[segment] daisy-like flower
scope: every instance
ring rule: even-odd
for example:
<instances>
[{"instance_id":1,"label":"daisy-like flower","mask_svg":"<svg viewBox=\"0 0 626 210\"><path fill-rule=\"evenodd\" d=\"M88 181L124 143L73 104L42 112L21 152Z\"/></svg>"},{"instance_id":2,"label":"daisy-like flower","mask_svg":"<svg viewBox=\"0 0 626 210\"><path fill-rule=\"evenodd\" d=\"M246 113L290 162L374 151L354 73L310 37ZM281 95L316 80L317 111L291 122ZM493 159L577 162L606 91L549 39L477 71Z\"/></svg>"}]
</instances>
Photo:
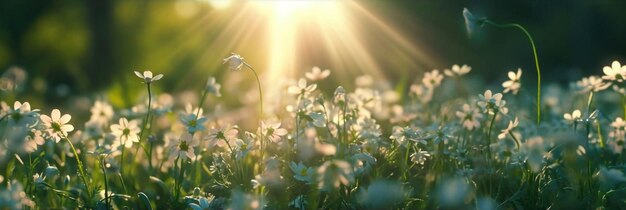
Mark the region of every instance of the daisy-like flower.
<instances>
[{"instance_id":1,"label":"daisy-like flower","mask_svg":"<svg viewBox=\"0 0 626 210\"><path fill-rule=\"evenodd\" d=\"M244 65L248 65L245 62L243 57L237 54L233 53L231 53L231 55L223 60L223 64L228 63L230 71L231 70L241 70L241 69Z\"/></svg>"},{"instance_id":2,"label":"daisy-like flower","mask_svg":"<svg viewBox=\"0 0 626 210\"><path fill-rule=\"evenodd\" d=\"M626 65L622 66L619 61L613 61L611 66L604 66L603 68L604 76L602 76L602 79L613 81L622 82L626 79Z\"/></svg>"},{"instance_id":3,"label":"daisy-like flower","mask_svg":"<svg viewBox=\"0 0 626 210\"><path fill-rule=\"evenodd\" d=\"M150 84L153 82L160 80L163 76L163 74L159 74L153 77L153 73L150 71L144 71L143 74L137 71L134 71L135 75L144 80L144 83L149 84Z\"/></svg>"},{"instance_id":4,"label":"daisy-like flower","mask_svg":"<svg viewBox=\"0 0 626 210\"><path fill-rule=\"evenodd\" d=\"M426 87L430 89L433 89L439 86L444 77L442 74L440 74L439 70L436 69L425 73L423 78L422 79L422 84Z\"/></svg>"},{"instance_id":5,"label":"daisy-like flower","mask_svg":"<svg viewBox=\"0 0 626 210\"><path fill-rule=\"evenodd\" d=\"M36 123L36 117L38 111L40 111L36 109L31 111L31 107L29 103L27 102L22 103L18 101L14 101L14 105L12 108L7 106L7 115L9 119L9 123L12 125L21 125L19 126L28 125L32 125Z\"/></svg>"},{"instance_id":6,"label":"daisy-like flower","mask_svg":"<svg viewBox=\"0 0 626 210\"><path fill-rule=\"evenodd\" d=\"M571 114L569 113L565 113L563 116L567 124L571 124L578 121L582 119L582 114L580 110L576 109Z\"/></svg>"},{"instance_id":7,"label":"daisy-like flower","mask_svg":"<svg viewBox=\"0 0 626 210\"><path fill-rule=\"evenodd\" d=\"M40 119L46 129L47 134L58 143L62 139L67 137L68 132L74 131L74 125L68 124L72 116L68 114L61 115L61 112L57 109L53 109L50 116L44 114L40 115Z\"/></svg>"},{"instance_id":8,"label":"daisy-like flower","mask_svg":"<svg viewBox=\"0 0 626 210\"><path fill-rule=\"evenodd\" d=\"M431 156L429 152L428 154L428 151L425 151L420 148L416 148L418 149L410 156L412 162L413 162L419 165L424 165L424 164L428 159Z\"/></svg>"},{"instance_id":9,"label":"daisy-like flower","mask_svg":"<svg viewBox=\"0 0 626 210\"><path fill-rule=\"evenodd\" d=\"M334 93L333 100L335 104L341 104L345 105L346 101L346 93L345 89L341 86L338 86L335 91Z\"/></svg>"},{"instance_id":10,"label":"daisy-like flower","mask_svg":"<svg viewBox=\"0 0 626 210\"><path fill-rule=\"evenodd\" d=\"M187 158L194 159L196 156L194 152L194 147L199 146L199 141L195 139L192 135L188 133L184 133L180 138L175 138L171 139L169 150L169 155L168 160L171 162L175 161L177 157L183 160L183 162Z\"/></svg>"},{"instance_id":11,"label":"daisy-like flower","mask_svg":"<svg viewBox=\"0 0 626 210\"><path fill-rule=\"evenodd\" d=\"M480 94L479 96L479 100L477 103L484 111L485 112L490 114L491 115L495 114L496 111L500 112L504 114L508 113L508 108L505 107L506 103L506 101L502 99L503 94L499 93L493 94L490 90L486 90L484 94Z\"/></svg>"},{"instance_id":12,"label":"daisy-like flower","mask_svg":"<svg viewBox=\"0 0 626 210\"><path fill-rule=\"evenodd\" d=\"M45 141L40 130L32 129L28 136L26 136L27 141L25 142L24 147L24 151L30 153L36 151L38 147L39 146L43 145L45 142Z\"/></svg>"},{"instance_id":13,"label":"daisy-like flower","mask_svg":"<svg viewBox=\"0 0 626 210\"><path fill-rule=\"evenodd\" d=\"M478 109L472 109L469 104L464 104L461 111L456 111L456 116L460 119L462 126L468 130L472 130L480 127L480 120L482 120L483 116L479 111Z\"/></svg>"},{"instance_id":14,"label":"daisy-like flower","mask_svg":"<svg viewBox=\"0 0 626 210\"><path fill-rule=\"evenodd\" d=\"M597 92L608 88L611 84L606 82L600 78L596 76L588 76L590 77L585 77L578 81L573 85L573 89L582 94L586 94L593 91L593 92Z\"/></svg>"},{"instance_id":15,"label":"daisy-like flower","mask_svg":"<svg viewBox=\"0 0 626 210\"><path fill-rule=\"evenodd\" d=\"M289 132L284 128L280 128L281 124L280 122L267 124L266 123L262 121L261 124L261 128L264 136L268 137L271 141L275 142L279 142L280 141L282 136L286 135Z\"/></svg>"},{"instance_id":16,"label":"daisy-like flower","mask_svg":"<svg viewBox=\"0 0 626 210\"><path fill-rule=\"evenodd\" d=\"M452 66L451 69L445 69L444 72L445 75L450 77L461 76L466 74L470 72L472 68L470 66L463 64L465 65L460 66L456 64Z\"/></svg>"},{"instance_id":17,"label":"daisy-like flower","mask_svg":"<svg viewBox=\"0 0 626 210\"><path fill-rule=\"evenodd\" d=\"M91 121L97 122L101 124L106 124L113 117L114 113L113 109L111 105L103 101L99 100L95 102L93 106L90 110L91 114L90 121Z\"/></svg>"},{"instance_id":18,"label":"daisy-like flower","mask_svg":"<svg viewBox=\"0 0 626 210\"><path fill-rule=\"evenodd\" d=\"M138 133L140 132L140 128L138 126L138 122L134 120L129 121L125 118L119 118L119 124L114 124L110 126L112 133L119 142L121 144L127 148L131 148L133 143L139 142L139 138Z\"/></svg>"},{"instance_id":19,"label":"daisy-like flower","mask_svg":"<svg viewBox=\"0 0 626 210\"><path fill-rule=\"evenodd\" d=\"M509 71L508 74L509 80L502 83L502 87L504 87L505 88L503 92L503 93L507 93L511 91L514 95L516 95L521 87L520 79L522 74L522 72L521 68L518 68L517 72Z\"/></svg>"},{"instance_id":20,"label":"daisy-like flower","mask_svg":"<svg viewBox=\"0 0 626 210\"><path fill-rule=\"evenodd\" d=\"M224 127L216 128L212 128L209 132L205 139L209 141L209 147L211 147L217 144L219 146L226 146L223 144L227 141L230 141L237 138L237 136L239 132L237 129L230 127L226 126Z\"/></svg>"},{"instance_id":21,"label":"daisy-like flower","mask_svg":"<svg viewBox=\"0 0 626 210\"><path fill-rule=\"evenodd\" d=\"M502 132L498 135L498 139L504 139L509 132L513 130L512 129L516 128L519 124L518 118L516 116L514 120L509 122L508 127L504 129L500 131Z\"/></svg>"},{"instance_id":22,"label":"daisy-like flower","mask_svg":"<svg viewBox=\"0 0 626 210\"><path fill-rule=\"evenodd\" d=\"M220 84L216 82L216 78L214 77L209 77L206 84L206 88L207 92L211 93L218 97L221 97L221 93L220 92L221 86Z\"/></svg>"},{"instance_id":23,"label":"daisy-like flower","mask_svg":"<svg viewBox=\"0 0 626 210\"><path fill-rule=\"evenodd\" d=\"M204 122L208 119L203 116L197 117L195 113L193 114L189 114L181 115L180 118L181 122L184 124L187 129L187 132L192 133L194 133L198 131L202 131L206 129L204 125Z\"/></svg>"},{"instance_id":24,"label":"daisy-like flower","mask_svg":"<svg viewBox=\"0 0 626 210\"><path fill-rule=\"evenodd\" d=\"M314 183L315 174L315 170L311 167L308 167L301 162L297 164L296 163L292 161L289 166L292 171L294 174L294 178L297 180L302 181L309 184Z\"/></svg>"},{"instance_id":25,"label":"daisy-like flower","mask_svg":"<svg viewBox=\"0 0 626 210\"><path fill-rule=\"evenodd\" d=\"M331 74L330 70L326 69L322 71L319 67L315 66L314 66L311 71L312 72L307 72L305 73L305 77L312 81L316 81L325 79L326 78Z\"/></svg>"},{"instance_id":26,"label":"daisy-like flower","mask_svg":"<svg viewBox=\"0 0 626 210\"><path fill-rule=\"evenodd\" d=\"M306 96L310 94L317 89L317 84L315 84L307 85L307 81L303 78L301 78L298 82L298 84L293 86L288 87L288 93L301 96Z\"/></svg>"}]
</instances>

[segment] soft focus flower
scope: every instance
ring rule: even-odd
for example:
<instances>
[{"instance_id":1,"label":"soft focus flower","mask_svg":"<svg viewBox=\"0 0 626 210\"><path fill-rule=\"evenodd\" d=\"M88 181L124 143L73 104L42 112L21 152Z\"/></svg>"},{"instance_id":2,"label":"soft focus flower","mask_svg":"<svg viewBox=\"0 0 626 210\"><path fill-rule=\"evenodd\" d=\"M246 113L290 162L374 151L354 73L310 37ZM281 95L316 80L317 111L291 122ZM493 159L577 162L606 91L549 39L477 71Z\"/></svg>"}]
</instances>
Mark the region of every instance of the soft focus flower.
<instances>
[{"instance_id":1,"label":"soft focus flower","mask_svg":"<svg viewBox=\"0 0 626 210\"><path fill-rule=\"evenodd\" d=\"M439 70L435 70L437 69L425 73L423 78L422 79L422 84L426 87L430 89L434 89L440 85L444 77L443 75L439 73Z\"/></svg>"},{"instance_id":2,"label":"soft focus flower","mask_svg":"<svg viewBox=\"0 0 626 210\"><path fill-rule=\"evenodd\" d=\"M607 89L611 84L611 83L604 82L602 79L596 76L588 76L590 77L585 77L573 84L572 87L573 89L582 94L586 94L590 92L596 92Z\"/></svg>"},{"instance_id":3,"label":"soft focus flower","mask_svg":"<svg viewBox=\"0 0 626 210\"><path fill-rule=\"evenodd\" d=\"M507 93L510 91L515 95L517 94L521 87L520 79L522 74L522 72L521 68L518 68L517 73L510 71L508 73L509 80L502 83L502 86L506 89L504 89L503 93Z\"/></svg>"},{"instance_id":4,"label":"soft focus flower","mask_svg":"<svg viewBox=\"0 0 626 210\"><path fill-rule=\"evenodd\" d=\"M134 120L129 121L125 118L119 118L119 124L114 124L110 126L112 133L115 137L121 144L127 148L131 148L133 143L139 142L139 138L138 133L140 132L140 128L138 126L138 122Z\"/></svg>"},{"instance_id":5,"label":"soft focus flower","mask_svg":"<svg viewBox=\"0 0 626 210\"><path fill-rule=\"evenodd\" d=\"M506 101L501 99L503 98L501 93L492 94L491 90L486 90L484 94L480 94L479 97L480 100L477 102L480 107L486 112L492 115L496 112L500 112L504 114L508 113L508 109L505 107L506 103Z\"/></svg>"},{"instance_id":6,"label":"soft focus flower","mask_svg":"<svg viewBox=\"0 0 626 210\"><path fill-rule=\"evenodd\" d=\"M307 167L301 162L297 164L296 163L292 161L289 165L290 168L294 174L294 178L297 180L304 182L308 184L311 184L315 182L315 171L316 170L311 167Z\"/></svg>"},{"instance_id":7,"label":"soft focus flower","mask_svg":"<svg viewBox=\"0 0 626 210\"><path fill-rule=\"evenodd\" d=\"M456 111L456 115L460 120L464 128L468 130L472 130L480 127L480 120L482 120L483 116L479 111L478 109L472 109L469 104L464 104L461 111Z\"/></svg>"},{"instance_id":8,"label":"soft focus flower","mask_svg":"<svg viewBox=\"0 0 626 210\"><path fill-rule=\"evenodd\" d=\"M246 64L244 60L244 58L237 54L233 53L231 53L231 55L223 60L223 64L228 63L230 71L231 70L239 70Z\"/></svg>"},{"instance_id":9,"label":"soft focus flower","mask_svg":"<svg viewBox=\"0 0 626 210\"><path fill-rule=\"evenodd\" d=\"M285 128L280 128L281 124L280 122L273 123L267 124L266 123L262 121L261 123L261 127L263 135L268 138L273 142L279 142L282 136L286 135L288 132Z\"/></svg>"},{"instance_id":10,"label":"soft focus flower","mask_svg":"<svg viewBox=\"0 0 626 210\"><path fill-rule=\"evenodd\" d=\"M604 66L603 69L604 76L602 76L602 79L613 81L622 82L626 79L626 65L622 66L619 61L613 61L611 66Z\"/></svg>"},{"instance_id":11,"label":"soft focus flower","mask_svg":"<svg viewBox=\"0 0 626 210\"><path fill-rule=\"evenodd\" d=\"M40 115L41 122L43 123L46 129L48 135L52 138L58 143L62 138L66 138L68 133L74 130L74 125L68 124L71 118L71 115L67 114L62 115L58 109L53 109L50 116L44 114Z\"/></svg>"},{"instance_id":12,"label":"soft focus flower","mask_svg":"<svg viewBox=\"0 0 626 210\"><path fill-rule=\"evenodd\" d=\"M298 82L298 84L293 86L288 87L288 93L301 96L306 96L316 90L317 86L317 84L315 84L307 85L307 81L303 78L301 78Z\"/></svg>"},{"instance_id":13,"label":"soft focus flower","mask_svg":"<svg viewBox=\"0 0 626 210\"><path fill-rule=\"evenodd\" d=\"M37 115L39 110L36 109L31 111L31 107L28 101L23 103L15 100L13 108L7 106L7 116L9 120L9 125L18 126L30 126L36 124Z\"/></svg>"},{"instance_id":14,"label":"soft focus flower","mask_svg":"<svg viewBox=\"0 0 626 210\"><path fill-rule=\"evenodd\" d=\"M424 165L424 164L430 157L430 153L427 152L429 151L425 151L420 148L418 148L410 157L412 162L419 165Z\"/></svg>"},{"instance_id":15,"label":"soft focus flower","mask_svg":"<svg viewBox=\"0 0 626 210\"><path fill-rule=\"evenodd\" d=\"M153 83L152 82L160 80L163 76L163 74L159 74L153 77L153 73L150 71L144 71L142 75L139 71L134 71L135 75L137 75L139 78L144 79L144 83L149 84Z\"/></svg>"},{"instance_id":16,"label":"soft focus flower","mask_svg":"<svg viewBox=\"0 0 626 210\"><path fill-rule=\"evenodd\" d=\"M437 187L436 192L436 198L439 204L444 207L454 209L458 208L466 202L471 194L472 189L465 179L461 177L456 177L448 179L439 183Z\"/></svg>"},{"instance_id":17,"label":"soft focus flower","mask_svg":"<svg viewBox=\"0 0 626 210\"><path fill-rule=\"evenodd\" d=\"M465 24L468 35L469 36L471 37L474 31L477 27L478 25L482 25L481 20L477 18L466 8L464 8L462 13L465 21Z\"/></svg>"},{"instance_id":18,"label":"soft focus flower","mask_svg":"<svg viewBox=\"0 0 626 210\"><path fill-rule=\"evenodd\" d=\"M570 114L571 113L565 113L563 116L565 120L566 123L571 124L580 120L581 118L581 111L577 109Z\"/></svg>"},{"instance_id":19,"label":"soft focus flower","mask_svg":"<svg viewBox=\"0 0 626 210\"><path fill-rule=\"evenodd\" d=\"M312 81L316 81L321 80L327 78L330 74L331 73L330 70L326 69L322 71L319 67L316 66L312 68L311 72L307 72L305 73L305 77Z\"/></svg>"},{"instance_id":20,"label":"soft focus flower","mask_svg":"<svg viewBox=\"0 0 626 210\"><path fill-rule=\"evenodd\" d=\"M194 159L196 156L193 148L199 145L199 141L195 139L190 133L185 133L179 137L181 138L173 138L170 143L169 150L169 156L168 161L171 162L175 161L178 158L182 159L184 162L187 158Z\"/></svg>"},{"instance_id":21,"label":"soft focus flower","mask_svg":"<svg viewBox=\"0 0 626 210\"><path fill-rule=\"evenodd\" d=\"M98 122L100 125L104 125L110 121L114 114L114 111L111 105L103 101L97 100L91 108L90 110L91 114L90 121Z\"/></svg>"},{"instance_id":22,"label":"soft focus flower","mask_svg":"<svg viewBox=\"0 0 626 210\"><path fill-rule=\"evenodd\" d=\"M463 64L465 65L460 66L456 64L452 66L451 69L445 69L444 72L445 75L451 77L457 76L461 76L466 74L470 72L472 68L470 66Z\"/></svg>"},{"instance_id":23,"label":"soft focus flower","mask_svg":"<svg viewBox=\"0 0 626 210\"><path fill-rule=\"evenodd\" d=\"M348 162L340 160L334 160L330 161L327 161L319 167L317 171L318 177L319 188L325 190L332 190L337 188L341 185L349 186L348 185L355 180L354 179L350 165Z\"/></svg>"},{"instance_id":24,"label":"soft focus flower","mask_svg":"<svg viewBox=\"0 0 626 210\"><path fill-rule=\"evenodd\" d=\"M11 209L20 210L26 207L34 208L35 204L29 197L25 192L23 186L17 181L15 180L8 183L6 189L0 190L0 209Z\"/></svg>"},{"instance_id":25,"label":"soft focus flower","mask_svg":"<svg viewBox=\"0 0 626 210\"><path fill-rule=\"evenodd\" d=\"M226 126L224 127L212 128L206 138L207 139L209 143L209 147L216 145L220 147L225 146L226 141L230 141L236 138L238 134L239 131L237 129L230 127Z\"/></svg>"},{"instance_id":26,"label":"soft focus flower","mask_svg":"<svg viewBox=\"0 0 626 210\"><path fill-rule=\"evenodd\" d=\"M515 117L515 119L509 122L508 127L504 129L500 131L502 132L498 135L498 139L504 139L508 133L512 131L512 129L516 128L518 126L519 122L517 117Z\"/></svg>"},{"instance_id":27,"label":"soft focus flower","mask_svg":"<svg viewBox=\"0 0 626 210\"><path fill-rule=\"evenodd\" d=\"M378 180L373 182L365 189L360 191L359 196L358 202L362 205L369 209L389 209L397 204L401 203L406 197L405 192L402 187L402 184L394 181Z\"/></svg>"},{"instance_id":28,"label":"soft focus flower","mask_svg":"<svg viewBox=\"0 0 626 210\"><path fill-rule=\"evenodd\" d=\"M206 88L207 92L211 93L218 97L222 97L221 96L220 90L221 86L220 84L216 82L216 78L214 77L209 77L206 84Z\"/></svg>"}]
</instances>

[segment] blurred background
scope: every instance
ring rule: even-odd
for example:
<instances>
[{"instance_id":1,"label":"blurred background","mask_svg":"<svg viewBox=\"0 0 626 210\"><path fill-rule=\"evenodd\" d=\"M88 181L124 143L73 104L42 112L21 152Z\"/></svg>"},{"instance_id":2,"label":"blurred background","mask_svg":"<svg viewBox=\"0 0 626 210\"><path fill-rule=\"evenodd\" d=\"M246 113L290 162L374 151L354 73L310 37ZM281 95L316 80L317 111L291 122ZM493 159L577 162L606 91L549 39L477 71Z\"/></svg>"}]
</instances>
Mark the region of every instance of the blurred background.
<instances>
[{"instance_id":1,"label":"blurred background","mask_svg":"<svg viewBox=\"0 0 626 210\"><path fill-rule=\"evenodd\" d=\"M531 48L525 36L517 30L484 27L471 39L467 36L462 11L465 6L477 17L488 17L497 23L520 23L534 36L545 80L565 85L588 74L602 74L601 69L615 59L626 63L625 15L626 1L459 1L455 0L377 1L279 1L203 0L156 1L88 0L83 1L61 0L0 0L0 73L15 74L11 69L18 67L25 71L24 80L16 99L28 101L40 107L68 106L68 98L103 96L119 108L126 108L138 103L138 96L145 92L145 88L131 71L149 70L166 75L156 86L158 92L166 91L172 93L193 89L198 95L208 76L215 76L222 85L223 101L237 100L238 90L256 88L253 75L248 72L230 72L222 62L232 51L241 55L260 73L265 92L279 91L275 78L298 78L315 66L332 70L331 78L318 86L331 92L339 84L349 87L357 75L367 74L396 83L410 83L418 80L425 71L449 68L454 64L467 64L473 67L472 76L485 83L498 85L506 79L506 72L522 67L527 89L535 85L535 71Z\"/></svg>"}]
</instances>

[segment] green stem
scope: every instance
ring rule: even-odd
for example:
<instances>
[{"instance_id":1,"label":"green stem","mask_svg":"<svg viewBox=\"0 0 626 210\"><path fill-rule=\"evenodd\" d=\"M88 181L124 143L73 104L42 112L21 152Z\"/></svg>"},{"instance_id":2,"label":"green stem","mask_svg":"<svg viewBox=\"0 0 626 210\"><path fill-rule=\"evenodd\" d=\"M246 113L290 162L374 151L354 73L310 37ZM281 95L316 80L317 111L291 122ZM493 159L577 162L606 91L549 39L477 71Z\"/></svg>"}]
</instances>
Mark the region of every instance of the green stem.
<instances>
[{"instance_id":1,"label":"green stem","mask_svg":"<svg viewBox=\"0 0 626 210\"><path fill-rule=\"evenodd\" d=\"M260 122L263 118L263 113L264 115L263 108L263 97L261 85L260 80L257 73L254 68L252 68L249 64L245 63L244 64L250 69L251 69L254 74L255 78L257 82L259 92L259 96L260 110L259 120Z\"/></svg>"},{"instance_id":2,"label":"green stem","mask_svg":"<svg viewBox=\"0 0 626 210\"><path fill-rule=\"evenodd\" d=\"M536 47L533 39L529 32L522 26L518 24L498 24L486 19L483 22L499 28L517 28L519 29L525 34L529 41L531 45L533 52L535 63L537 74L537 99L536 97L537 103L537 125L539 125L541 120L541 74Z\"/></svg>"},{"instance_id":3,"label":"green stem","mask_svg":"<svg viewBox=\"0 0 626 210\"><path fill-rule=\"evenodd\" d=\"M498 113L498 110L494 110L494 115L490 123L487 139L488 139L487 146L488 161L490 161L492 156L491 151L490 145L491 143L491 135L493 126Z\"/></svg>"},{"instance_id":4,"label":"green stem","mask_svg":"<svg viewBox=\"0 0 626 210\"><path fill-rule=\"evenodd\" d=\"M103 158L100 160L103 173L104 179L105 195L104 200L105 198L106 209L109 209L110 205L110 200L108 197L109 193L108 186L106 170L105 163L105 159Z\"/></svg>"},{"instance_id":5,"label":"green stem","mask_svg":"<svg viewBox=\"0 0 626 210\"><path fill-rule=\"evenodd\" d=\"M78 154L74 146L70 140L65 136L63 135L62 137L68 142L71 147L73 153L76 158L78 166L81 179L85 186L88 197L91 198L91 193L89 188L89 184L86 179L85 173L82 162L80 159Z\"/></svg>"},{"instance_id":6,"label":"green stem","mask_svg":"<svg viewBox=\"0 0 626 210\"><path fill-rule=\"evenodd\" d=\"M151 112L151 92L151 88L150 83L147 84L148 96L148 104L146 116L142 125L142 128L140 132L139 138L139 142L142 142L145 130L147 127L148 122Z\"/></svg>"}]
</instances>

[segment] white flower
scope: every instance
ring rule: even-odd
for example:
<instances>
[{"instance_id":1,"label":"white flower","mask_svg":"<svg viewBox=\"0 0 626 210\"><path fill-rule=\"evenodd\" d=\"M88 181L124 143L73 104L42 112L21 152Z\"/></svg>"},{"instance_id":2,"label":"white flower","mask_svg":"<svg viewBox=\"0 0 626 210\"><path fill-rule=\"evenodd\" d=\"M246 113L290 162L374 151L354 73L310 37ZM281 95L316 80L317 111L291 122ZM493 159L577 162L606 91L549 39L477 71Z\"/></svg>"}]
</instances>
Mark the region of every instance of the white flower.
<instances>
[{"instance_id":1,"label":"white flower","mask_svg":"<svg viewBox=\"0 0 626 210\"><path fill-rule=\"evenodd\" d=\"M163 74L159 74L153 77L153 73L150 71L144 71L142 75L139 71L134 71L135 75L137 75L139 78L144 79L144 83L149 84L155 81L160 80L163 76Z\"/></svg>"},{"instance_id":2,"label":"white flower","mask_svg":"<svg viewBox=\"0 0 626 210\"><path fill-rule=\"evenodd\" d=\"M330 74L331 73L330 70L326 69L322 71L319 67L316 66L312 68L311 72L306 72L304 76L312 81L316 81L321 80L327 78Z\"/></svg>"},{"instance_id":3,"label":"white flower","mask_svg":"<svg viewBox=\"0 0 626 210\"><path fill-rule=\"evenodd\" d=\"M430 158L430 154L426 151L422 150L421 148L417 148L417 149L410 157L412 162L413 162L419 165L424 165L425 162Z\"/></svg>"},{"instance_id":4,"label":"white flower","mask_svg":"<svg viewBox=\"0 0 626 210\"><path fill-rule=\"evenodd\" d=\"M13 108L6 106L8 115L7 116L9 119L9 124L12 125L27 126L35 124L36 122L37 111L40 111L36 109L31 111L31 107L28 101L23 103L16 101L15 100Z\"/></svg>"},{"instance_id":5,"label":"white flower","mask_svg":"<svg viewBox=\"0 0 626 210\"><path fill-rule=\"evenodd\" d=\"M565 113L563 116L566 122L566 123L571 124L582 119L581 118L582 115L580 110L577 109L572 112L574 113Z\"/></svg>"},{"instance_id":6,"label":"white flower","mask_svg":"<svg viewBox=\"0 0 626 210\"><path fill-rule=\"evenodd\" d=\"M239 70L245 65L247 65L244 60L244 58L237 54L233 53L231 53L231 55L223 60L223 64L228 63L230 71L231 70Z\"/></svg>"},{"instance_id":7,"label":"white flower","mask_svg":"<svg viewBox=\"0 0 626 210\"><path fill-rule=\"evenodd\" d=\"M131 148L133 143L139 142L139 138L138 133L140 132L140 128L138 126L138 122L134 120L129 121L125 118L119 118L119 124L114 124L110 126L112 133L115 137L121 144L127 148Z\"/></svg>"},{"instance_id":8,"label":"white flower","mask_svg":"<svg viewBox=\"0 0 626 210\"><path fill-rule=\"evenodd\" d=\"M615 128L616 129L624 129L626 126L626 121L624 121L621 117L617 117L619 118L615 118L617 119L611 123L611 127Z\"/></svg>"},{"instance_id":9,"label":"white flower","mask_svg":"<svg viewBox=\"0 0 626 210\"><path fill-rule=\"evenodd\" d=\"M62 115L58 109L53 109L50 116L43 114L39 116L44 125L49 136L53 138L58 143L62 138L66 138L68 133L74 130L74 125L68 124L71 118L71 115L67 114Z\"/></svg>"},{"instance_id":10,"label":"white flower","mask_svg":"<svg viewBox=\"0 0 626 210\"><path fill-rule=\"evenodd\" d=\"M465 65L460 66L456 64L452 66L451 69L445 69L444 72L445 75L451 77L457 76L461 76L466 74L470 72L472 68L470 66L463 64Z\"/></svg>"},{"instance_id":11,"label":"white flower","mask_svg":"<svg viewBox=\"0 0 626 210\"><path fill-rule=\"evenodd\" d=\"M505 129L501 130L501 132L498 136L498 139L504 139L509 132L511 132L511 130L517 127L519 123L518 119L516 116L514 120L509 122L508 127Z\"/></svg>"},{"instance_id":12,"label":"white flower","mask_svg":"<svg viewBox=\"0 0 626 210\"><path fill-rule=\"evenodd\" d=\"M596 76L591 76L583 78L582 79L578 81L573 85L573 89L577 90L578 93L585 94L591 92L591 91L596 92L603 90L607 88L611 85L611 83L607 83L605 82L600 78Z\"/></svg>"},{"instance_id":13,"label":"white flower","mask_svg":"<svg viewBox=\"0 0 626 210\"><path fill-rule=\"evenodd\" d=\"M405 192L402 187L402 184L398 182L381 180L373 181L366 189L360 191L358 199L359 203L368 209L386 209L394 206L402 202L406 197Z\"/></svg>"},{"instance_id":14,"label":"white flower","mask_svg":"<svg viewBox=\"0 0 626 210\"><path fill-rule=\"evenodd\" d=\"M521 68L518 68L517 73L510 71L508 73L509 80L502 83L502 86L506 89L504 89L503 93L507 93L511 90L513 94L516 95L521 87L520 79L522 74L522 72Z\"/></svg>"},{"instance_id":15,"label":"white flower","mask_svg":"<svg viewBox=\"0 0 626 210\"><path fill-rule=\"evenodd\" d=\"M479 96L479 100L477 103L484 111L492 115L495 114L496 111L500 112L504 114L508 113L508 109L505 107L506 103L506 101L501 99L503 95L500 93L492 94L491 90L486 90L484 94L485 95L481 94Z\"/></svg>"},{"instance_id":16,"label":"white flower","mask_svg":"<svg viewBox=\"0 0 626 210\"><path fill-rule=\"evenodd\" d=\"M436 69L429 72L426 72L423 77L422 82L424 86L430 89L433 89L439 86L444 77L443 75L439 73L439 70L436 70Z\"/></svg>"},{"instance_id":17,"label":"white flower","mask_svg":"<svg viewBox=\"0 0 626 210\"><path fill-rule=\"evenodd\" d=\"M626 79L626 65L622 66L619 61L613 61L611 66L604 66L603 68L604 76L602 76L602 79L613 81L622 82Z\"/></svg>"},{"instance_id":18,"label":"white flower","mask_svg":"<svg viewBox=\"0 0 626 210\"><path fill-rule=\"evenodd\" d=\"M225 126L225 127L216 128L212 128L209 132L208 137L207 135L206 139L209 143L209 147L211 147L217 144L220 147L227 146L225 145L226 141L230 141L236 138L239 132L237 129Z\"/></svg>"},{"instance_id":19,"label":"white flower","mask_svg":"<svg viewBox=\"0 0 626 210\"><path fill-rule=\"evenodd\" d=\"M354 179L351 167L349 163L345 161L339 160L334 160L330 161L327 161L319 167L317 171L319 188L325 190L332 190L337 188L341 185L349 186L348 185L355 180Z\"/></svg>"},{"instance_id":20,"label":"white flower","mask_svg":"<svg viewBox=\"0 0 626 210\"><path fill-rule=\"evenodd\" d=\"M460 120L464 128L468 130L472 130L480 127L480 121L483 117L483 116L479 111L478 109L472 109L469 104L464 104L462 108L462 111L458 111L457 110L456 115Z\"/></svg>"},{"instance_id":21,"label":"white flower","mask_svg":"<svg viewBox=\"0 0 626 210\"><path fill-rule=\"evenodd\" d=\"M24 145L24 151L28 152L28 153L36 151L38 147L39 146L43 145L45 142L45 141L42 135L42 132L39 130L32 129L30 133L26 138L27 140Z\"/></svg>"},{"instance_id":22,"label":"white flower","mask_svg":"<svg viewBox=\"0 0 626 210\"><path fill-rule=\"evenodd\" d=\"M466 28L468 35L471 37L477 25L480 25L480 20L473 15L467 8L464 8L462 13L464 17Z\"/></svg>"},{"instance_id":23,"label":"white flower","mask_svg":"<svg viewBox=\"0 0 626 210\"><path fill-rule=\"evenodd\" d=\"M317 84L312 84L307 86L307 81L303 78L301 78L298 82L298 84L293 86L288 87L288 93L296 95L305 96L309 95L311 93L316 90L317 86Z\"/></svg>"},{"instance_id":24,"label":"white flower","mask_svg":"<svg viewBox=\"0 0 626 210\"><path fill-rule=\"evenodd\" d=\"M91 114L90 121L98 122L98 123L102 125L107 124L109 120L113 117L114 113L112 106L107 103L99 100L94 103L93 108L92 106L90 110Z\"/></svg>"},{"instance_id":25,"label":"white flower","mask_svg":"<svg viewBox=\"0 0 626 210\"><path fill-rule=\"evenodd\" d=\"M264 136L268 138L272 141L275 142L279 142L282 136L286 135L288 132L285 128L280 128L281 124L280 122L268 124L262 121L261 124L261 128Z\"/></svg>"},{"instance_id":26,"label":"white flower","mask_svg":"<svg viewBox=\"0 0 626 210\"><path fill-rule=\"evenodd\" d=\"M194 159L196 156L194 152L194 147L199 146L199 141L195 139L192 135L188 133L184 133L180 138L172 138L169 147L169 156L168 161L172 162L179 158L183 160L183 162L187 158Z\"/></svg>"},{"instance_id":27,"label":"white flower","mask_svg":"<svg viewBox=\"0 0 626 210\"><path fill-rule=\"evenodd\" d=\"M221 96L220 90L221 86L220 84L216 82L216 78L214 77L209 77L206 84L206 88L207 92L211 93L218 97L222 97Z\"/></svg>"}]
</instances>

